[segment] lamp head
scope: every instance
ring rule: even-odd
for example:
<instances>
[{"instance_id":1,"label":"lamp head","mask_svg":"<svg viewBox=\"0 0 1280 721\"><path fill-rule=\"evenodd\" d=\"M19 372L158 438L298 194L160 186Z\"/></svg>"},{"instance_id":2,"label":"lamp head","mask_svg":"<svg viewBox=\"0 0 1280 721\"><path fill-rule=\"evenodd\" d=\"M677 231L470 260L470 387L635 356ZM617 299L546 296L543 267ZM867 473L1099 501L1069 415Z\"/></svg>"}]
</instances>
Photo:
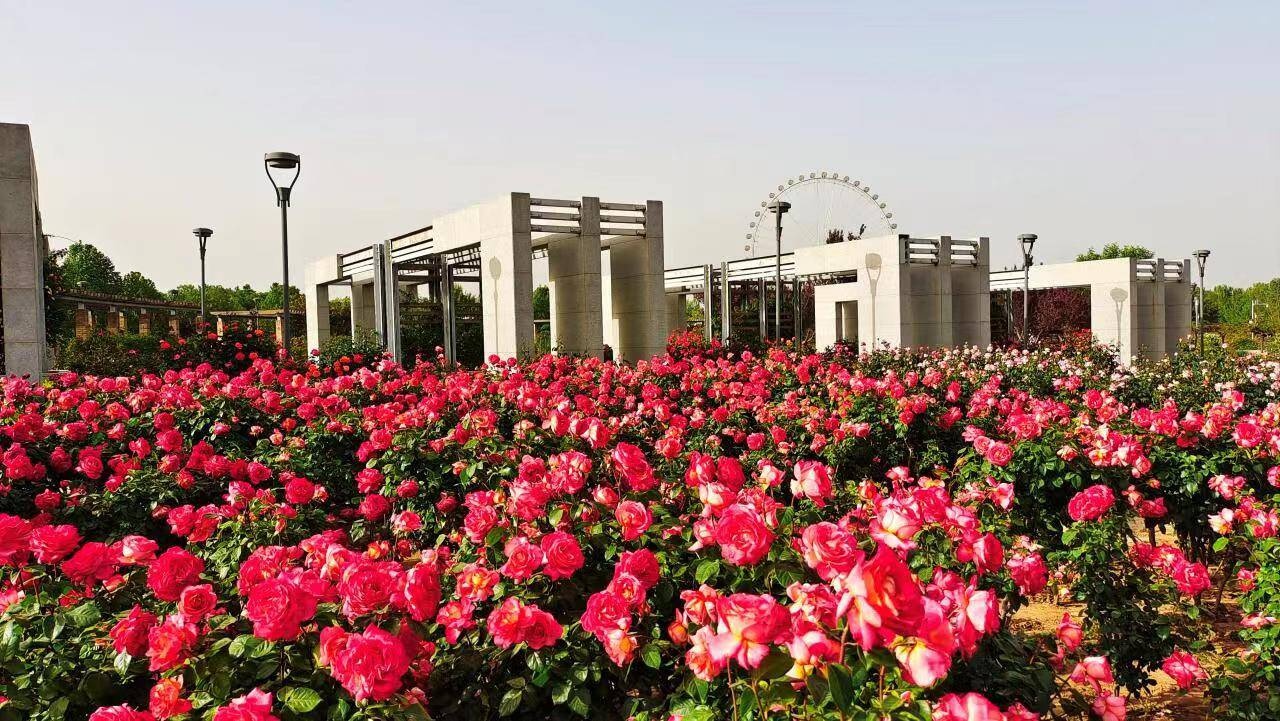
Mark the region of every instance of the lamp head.
<instances>
[{"instance_id":1,"label":"lamp head","mask_svg":"<svg viewBox=\"0 0 1280 721\"><path fill-rule=\"evenodd\" d=\"M296 167L300 164L300 158L297 154L286 152L273 152L265 154L264 160L268 167L272 168L287 169L292 169Z\"/></svg>"},{"instance_id":2,"label":"lamp head","mask_svg":"<svg viewBox=\"0 0 1280 721\"><path fill-rule=\"evenodd\" d=\"M264 167L267 175L276 193L278 205L288 207L291 194L291 190L300 175L300 158L297 154L286 152L275 152L264 154ZM292 177L287 183L282 182L290 170L294 171ZM273 174L273 170L277 171L280 176Z\"/></svg>"},{"instance_id":3,"label":"lamp head","mask_svg":"<svg viewBox=\"0 0 1280 721\"><path fill-rule=\"evenodd\" d=\"M1017 237L1018 239L1025 257L1030 259L1035 242L1038 238L1037 234L1022 234Z\"/></svg>"},{"instance_id":4,"label":"lamp head","mask_svg":"<svg viewBox=\"0 0 1280 721\"><path fill-rule=\"evenodd\" d=\"M1193 254L1197 261L1199 271L1202 275L1203 273L1207 258L1210 254L1209 249L1199 249L1193 252Z\"/></svg>"}]
</instances>

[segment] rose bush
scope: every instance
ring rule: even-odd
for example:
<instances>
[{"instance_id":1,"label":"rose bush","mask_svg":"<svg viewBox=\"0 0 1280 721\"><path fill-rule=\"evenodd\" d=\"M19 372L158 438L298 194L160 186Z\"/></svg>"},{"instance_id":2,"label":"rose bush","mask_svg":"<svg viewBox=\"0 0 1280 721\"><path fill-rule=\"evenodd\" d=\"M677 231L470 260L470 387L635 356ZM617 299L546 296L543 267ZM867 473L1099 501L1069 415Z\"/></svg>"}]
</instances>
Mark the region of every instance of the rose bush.
<instances>
[{"instance_id":1,"label":"rose bush","mask_svg":"<svg viewBox=\"0 0 1280 721\"><path fill-rule=\"evenodd\" d=\"M282 366L256 356L242 369L202 365L119 378L67 374L43 385L9 377L0 408L0 697L0 719L140 719L617 718L653 719L768 718L1030 719L1059 707L1117 720L1159 669L1187 688L1204 682L1197 656L1209 638L1199 609L1214 584L1207 563L1227 559L1249 590L1247 609L1277 604L1273 537L1280 368L1275 362L1117 369L1099 349L811 354L781 346L756 355L677 336L665 355L633 366L552 356L465 370L438 363L403 369L391 363ZM1078 604L1049 637L1019 631L1012 616L1035 597L1051 593ZM1210 681L1226 704L1242 709L1243 687L1276 699L1274 679L1228 666ZM1248 633L1271 633L1266 613L1250 615ZM1168 522L1180 545L1157 542L1154 529ZM1275 653L1273 636L1257 643L1254 654Z\"/></svg>"}]
</instances>

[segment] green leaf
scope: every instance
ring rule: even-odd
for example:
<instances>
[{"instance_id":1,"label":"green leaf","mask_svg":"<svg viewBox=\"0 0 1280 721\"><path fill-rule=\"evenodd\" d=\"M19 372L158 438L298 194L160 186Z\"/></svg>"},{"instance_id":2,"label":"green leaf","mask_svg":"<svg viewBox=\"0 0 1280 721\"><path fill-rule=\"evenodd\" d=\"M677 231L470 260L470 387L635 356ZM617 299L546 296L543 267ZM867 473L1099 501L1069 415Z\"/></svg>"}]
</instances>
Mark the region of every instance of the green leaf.
<instances>
[{"instance_id":1,"label":"green leaf","mask_svg":"<svg viewBox=\"0 0 1280 721\"><path fill-rule=\"evenodd\" d=\"M558 683L553 687L551 697L553 704L560 705L566 703L572 692L573 688L569 683Z\"/></svg>"},{"instance_id":2,"label":"green leaf","mask_svg":"<svg viewBox=\"0 0 1280 721\"><path fill-rule=\"evenodd\" d=\"M700 584L704 583L718 573L720 565L718 560L711 559L707 559L700 562L697 566L695 572L695 581Z\"/></svg>"},{"instance_id":3,"label":"green leaf","mask_svg":"<svg viewBox=\"0 0 1280 721\"><path fill-rule=\"evenodd\" d=\"M232 641L228 648L230 655L237 658L241 657L257 648L261 640L251 634L245 634L237 637Z\"/></svg>"},{"instance_id":4,"label":"green leaf","mask_svg":"<svg viewBox=\"0 0 1280 721\"><path fill-rule=\"evenodd\" d=\"M839 709L846 712L852 711L855 703L855 694L853 682L849 668L841 664L833 664L828 667L827 678L832 699Z\"/></svg>"},{"instance_id":5,"label":"green leaf","mask_svg":"<svg viewBox=\"0 0 1280 721\"><path fill-rule=\"evenodd\" d=\"M650 643L641 650L640 655L642 662L648 667L656 669L660 667L661 663L661 653L656 644Z\"/></svg>"},{"instance_id":6,"label":"green leaf","mask_svg":"<svg viewBox=\"0 0 1280 721\"><path fill-rule=\"evenodd\" d=\"M502 698L499 707L499 716L504 717L512 715L519 707L523 694L523 688L512 688L507 691Z\"/></svg>"},{"instance_id":7,"label":"green leaf","mask_svg":"<svg viewBox=\"0 0 1280 721\"><path fill-rule=\"evenodd\" d=\"M291 686L283 689L279 695L280 701L290 710L296 713L305 714L315 709L322 702L322 697L316 690L305 687Z\"/></svg>"},{"instance_id":8,"label":"green leaf","mask_svg":"<svg viewBox=\"0 0 1280 721\"><path fill-rule=\"evenodd\" d=\"M1229 538L1224 536L1219 538L1215 540L1212 547L1214 552L1221 552L1228 546L1229 542Z\"/></svg>"},{"instance_id":9,"label":"green leaf","mask_svg":"<svg viewBox=\"0 0 1280 721\"><path fill-rule=\"evenodd\" d=\"M569 700L568 706L570 710L581 717L586 718L590 711L590 694L585 688L577 688Z\"/></svg>"},{"instance_id":10,"label":"green leaf","mask_svg":"<svg viewBox=\"0 0 1280 721\"><path fill-rule=\"evenodd\" d=\"M121 653L116 656L113 665L114 667L121 677L127 677L132 660L132 657L126 653Z\"/></svg>"},{"instance_id":11,"label":"green leaf","mask_svg":"<svg viewBox=\"0 0 1280 721\"><path fill-rule=\"evenodd\" d=\"M774 648L753 674L757 680L769 680L780 677L789 671L794 665L793 659L780 649Z\"/></svg>"},{"instance_id":12,"label":"green leaf","mask_svg":"<svg viewBox=\"0 0 1280 721\"><path fill-rule=\"evenodd\" d=\"M91 602L87 602L72 609L67 615L69 619L79 627L86 627L94 624L101 619L101 612L95 603Z\"/></svg>"}]
</instances>

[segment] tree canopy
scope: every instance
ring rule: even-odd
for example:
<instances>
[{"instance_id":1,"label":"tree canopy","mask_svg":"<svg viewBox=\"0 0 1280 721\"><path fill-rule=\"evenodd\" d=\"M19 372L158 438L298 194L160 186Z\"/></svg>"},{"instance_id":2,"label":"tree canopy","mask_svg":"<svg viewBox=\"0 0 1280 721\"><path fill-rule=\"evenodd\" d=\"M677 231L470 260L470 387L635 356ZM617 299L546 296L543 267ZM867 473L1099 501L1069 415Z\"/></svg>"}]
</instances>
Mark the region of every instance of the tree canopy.
<instances>
[{"instance_id":1,"label":"tree canopy","mask_svg":"<svg viewBox=\"0 0 1280 721\"><path fill-rule=\"evenodd\" d=\"M1084 253L1078 255L1075 261L1086 261L1123 258L1131 258L1140 260L1153 258L1154 254L1150 249L1139 245L1121 245L1115 242L1104 245L1101 252L1096 251L1091 247Z\"/></svg>"},{"instance_id":2,"label":"tree canopy","mask_svg":"<svg viewBox=\"0 0 1280 721\"><path fill-rule=\"evenodd\" d=\"M77 290L109 294L117 294L121 292L122 278L114 263L107 255L91 244L77 241L67 249L61 263L61 274L63 286L69 290Z\"/></svg>"}]
</instances>

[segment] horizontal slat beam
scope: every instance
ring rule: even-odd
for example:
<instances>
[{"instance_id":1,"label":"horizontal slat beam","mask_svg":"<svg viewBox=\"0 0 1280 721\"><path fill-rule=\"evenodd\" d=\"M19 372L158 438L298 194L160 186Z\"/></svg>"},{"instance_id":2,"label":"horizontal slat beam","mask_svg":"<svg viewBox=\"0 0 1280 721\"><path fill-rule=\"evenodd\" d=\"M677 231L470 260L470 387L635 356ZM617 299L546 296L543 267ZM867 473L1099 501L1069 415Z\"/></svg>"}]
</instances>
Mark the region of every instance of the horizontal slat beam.
<instances>
[{"instance_id":1,"label":"horizontal slat beam","mask_svg":"<svg viewBox=\"0 0 1280 721\"><path fill-rule=\"evenodd\" d=\"M646 204L606 202L601 202L600 205L601 210L626 211L646 211Z\"/></svg>"},{"instance_id":2,"label":"horizontal slat beam","mask_svg":"<svg viewBox=\"0 0 1280 721\"><path fill-rule=\"evenodd\" d=\"M625 223L645 225L645 218L641 216L608 215L602 214L599 219L603 223Z\"/></svg>"},{"instance_id":3,"label":"horizontal slat beam","mask_svg":"<svg viewBox=\"0 0 1280 721\"><path fill-rule=\"evenodd\" d=\"M530 226L532 232L549 233L561 233L580 234L580 229L574 226L544 225L534 224Z\"/></svg>"},{"instance_id":4,"label":"horizontal slat beam","mask_svg":"<svg viewBox=\"0 0 1280 721\"><path fill-rule=\"evenodd\" d=\"M541 211L540 211L532 211L529 216L533 219L558 220L575 221L579 221L581 217L579 213Z\"/></svg>"},{"instance_id":5,"label":"horizontal slat beam","mask_svg":"<svg viewBox=\"0 0 1280 721\"><path fill-rule=\"evenodd\" d=\"M541 198L530 198L530 206L559 207L580 208L582 202L574 200L551 199Z\"/></svg>"}]
</instances>

